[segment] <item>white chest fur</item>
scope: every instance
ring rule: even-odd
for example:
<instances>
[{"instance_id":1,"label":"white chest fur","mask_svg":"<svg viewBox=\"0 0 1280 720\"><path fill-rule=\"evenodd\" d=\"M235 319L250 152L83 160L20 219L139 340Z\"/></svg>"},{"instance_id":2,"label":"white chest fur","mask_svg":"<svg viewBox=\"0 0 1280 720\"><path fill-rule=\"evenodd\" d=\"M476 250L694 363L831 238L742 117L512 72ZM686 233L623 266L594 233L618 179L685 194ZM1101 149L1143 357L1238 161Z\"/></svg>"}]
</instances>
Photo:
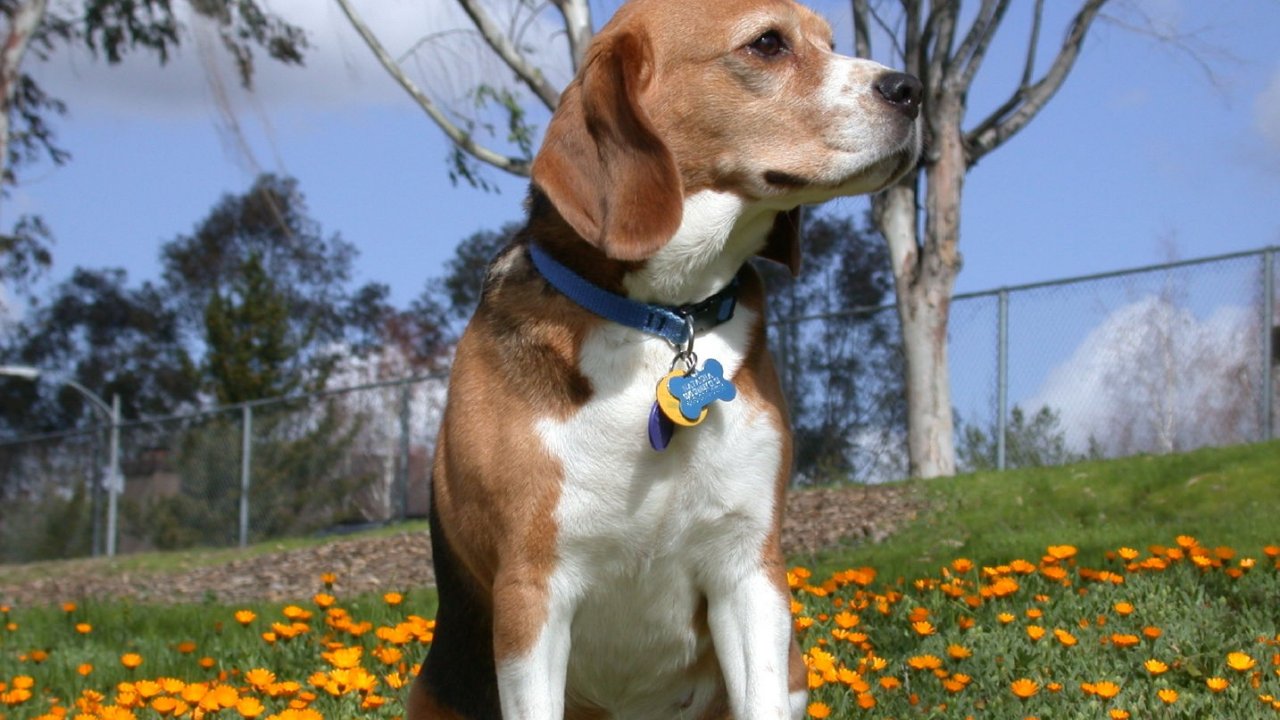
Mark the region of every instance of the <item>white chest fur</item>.
<instances>
[{"instance_id":1,"label":"white chest fur","mask_svg":"<svg viewBox=\"0 0 1280 720\"><path fill-rule=\"evenodd\" d=\"M589 337L582 350L581 371L591 380L594 397L567 421L542 420L538 428L545 445L563 466L562 496L556 511L559 563L552 580L553 602L566 602L573 619L567 690L589 687L590 701L605 704L619 718L672 718L680 707L691 713L713 693L706 678L690 681L686 671L705 648L695 620L707 597L757 568L774 515L774 488L781 460L781 441L774 420L748 397L714 404L705 423L692 428L678 428L667 451L657 452L648 446L646 428L657 382L667 371L674 351L665 341L610 324ZM699 357L719 359L731 379L742 364L752 312L741 308L735 318L696 340Z\"/></svg>"}]
</instances>

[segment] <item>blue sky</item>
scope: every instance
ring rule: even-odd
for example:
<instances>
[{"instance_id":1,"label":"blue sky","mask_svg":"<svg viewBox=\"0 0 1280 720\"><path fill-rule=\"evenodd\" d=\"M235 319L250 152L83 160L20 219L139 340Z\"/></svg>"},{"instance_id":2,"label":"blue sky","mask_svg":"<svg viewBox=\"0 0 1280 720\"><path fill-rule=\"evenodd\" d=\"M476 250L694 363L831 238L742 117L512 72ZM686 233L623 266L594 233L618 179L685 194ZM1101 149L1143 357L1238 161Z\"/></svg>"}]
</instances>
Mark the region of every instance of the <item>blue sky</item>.
<instances>
[{"instance_id":1,"label":"blue sky","mask_svg":"<svg viewBox=\"0 0 1280 720\"><path fill-rule=\"evenodd\" d=\"M315 219L359 248L358 279L388 283L400 306L416 296L462 237L519 218L525 183L490 172L501 192L486 193L448 182L445 138L378 67L332 3L322 0L275 0L269 6L312 29L313 49L305 69L284 69L261 62L257 94L230 91L249 150L239 149L218 112L202 58L217 55L213 43L195 38L162 70L150 58L107 69L81 53L61 52L38 70L48 90L68 102L71 114L54 122L61 143L73 156L68 166L28 168L12 197L0 206L0 223L26 211L42 214L57 236L50 282L66 278L75 267L124 267L134 282L158 276L158 247L179 234L189 232L223 194L243 192L260 169L297 176ZM1115 14L1132 20L1134 8L1148 14L1158 26L1189 34L1213 62L1212 81L1186 54L1108 22L1096 27L1064 89L1024 132L986 158L967 179L962 219L960 292L1280 244L1280 43L1280 2L1257 0L1212 3L1189 0L1132 0ZM1029 2L1018 0L970 98L970 125L1007 94L1020 70ZM406 0L354 0L396 54L422 35L454 23L443 0L432 5ZM832 20L844 51L850 49L848 3L814 2ZM1071 2L1052 0L1044 32L1046 46L1059 42ZM866 201L842 200L839 208L860 213ZM446 71L455 84L474 65ZM600 0L596 23L607 17L610 0ZM418 68L426 78L439 78L438 68Z\"/></svg>"}]
</instances>

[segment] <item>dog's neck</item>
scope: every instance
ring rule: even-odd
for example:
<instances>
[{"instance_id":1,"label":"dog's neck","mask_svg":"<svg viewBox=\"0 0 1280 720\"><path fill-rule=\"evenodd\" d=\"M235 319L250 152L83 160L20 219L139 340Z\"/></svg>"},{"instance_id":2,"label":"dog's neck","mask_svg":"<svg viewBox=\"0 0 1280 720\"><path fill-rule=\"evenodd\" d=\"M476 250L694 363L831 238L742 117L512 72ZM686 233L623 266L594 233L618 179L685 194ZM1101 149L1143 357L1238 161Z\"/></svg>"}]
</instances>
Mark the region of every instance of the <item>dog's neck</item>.
<instances>
[{"instance_id":1,"label":"dog's neck","mask_svg":"<svg viewBox=\"0 0 1280 720\"><path fill-rule=\"evenodd\" d=\"M743 198L735 194L703 189L685 199L681 225L670 241L652 257L624 275L622 282L628 296L639 301L669 305L680 305L699 301L716 293L728 285L746 262L763 248L777 212L754 208Z\"/></svg>"},{"instance_id":2,"label":"dog's neck","mask_svg":"<svg viewBox=\"0 0 1280 720\"><path fill-rule=\"evenodd\" d=\"M763 248L778 212L776 208L761 208L735 194L703 189L686 198L680 227L668 243L652 257L642 261L622 261L607 257L600 249L578 236L544 195L534 186L529 199L530 222L527 232L569 269L600 288L641 302L669 306L679 306L698 302L715 294L727 286L746 262Z\"/></svg>"}]
</instances>

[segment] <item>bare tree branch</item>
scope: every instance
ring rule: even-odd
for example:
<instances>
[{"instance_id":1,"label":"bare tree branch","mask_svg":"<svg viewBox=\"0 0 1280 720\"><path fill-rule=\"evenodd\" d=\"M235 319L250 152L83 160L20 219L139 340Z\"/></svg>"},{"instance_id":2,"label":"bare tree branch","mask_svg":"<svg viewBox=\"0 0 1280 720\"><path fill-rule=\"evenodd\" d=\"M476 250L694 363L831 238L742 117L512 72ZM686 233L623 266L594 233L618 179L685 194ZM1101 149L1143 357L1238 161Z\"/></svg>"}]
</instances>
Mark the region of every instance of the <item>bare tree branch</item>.
<instances>
[{"instance_id":1,"label":"bare tree branch","mask_svg":"<svg viewBox=\"0 0 1280 720\"><path fill-rule=\"evenodd\" d=\"M1034 76L1034 63L1039 41L1039 37L1043 14L1044 0L1036 0L1028 49L1020 84L1023 88L1031 83Z\"/></svg>"},{"instance_id":2,"label":"bare tree branch","mask_svg":"<svg viewBox=\"0 0 1280 720\"><path fill-rule=\"evenodd\" d=\"M356 30L388 72L424 110L431 119L460 150L482 162L515 175L528 177L530 172L530 162L528 158L513 157L494 151L475 142L471 135L449 119L439 106L405 74L350 4L349 0L335 0Z\"/></svg>"},{"instance_id":3,"label":"bare tree branch","mask_svg":"<svg viewBox=\"0 0 1280 720\"><path fill-rule=\"evenodd\" d=\"M1079 54L1084 39L1090 26L1107 0L1087 0L1074 18L1058 53L1048 70L1035 84L1018 88L1009 99L964 137L967 150L967 162L971 166L988 153L1005 142L1029 123L1061 87Z\"/></svg>"},{"instance_id":4,"label":"bare tree branch","mask_svg":"<svg viewBox=\"0 0 1280 720\"><path fill-rule=\"evenodd\" d=\"M870 12L867 0L852 0L852 8L854 28L854 54L859 57L870 58L872 51L869 26Z\"/></svg>"},{"instance_id":5,"label":"bare tree branch","mask_svg":"<svg viewBox=\"0 0 1280 720\"><path fill-rule=\"evenodd\" d=\"M921 48L921 52L926 53L928 57L927 71L922 79L925 83L927 91L936 92L942 88L951 56L951 49L953 45L960 2L946 2L932 10L926 22L926 34L931 38L931 46ZM926 97L926 108L930 98Z\"/></svg>"},{"instance_id":6,"label":"bare tree branch","mask_svg":"<svg viewBox=\"0 0 1280 720\"><path fill-rule=\"evenodd\" d=\"M529 62L512 43L509 38L493 21L476 0L456 0L472 21L487 44L534 94L548 110L554 111L559 102L559 91L547 81L541 70ZM346 0L338 0L345 6Z\"/></svg>"},{"instance_id":7,"label":"bare tree branch","mask_svg":"<svg viewBox=\"0 0 1280 720\"><path fill-rule=\"evenodd\" d=\"M955 56L954 70L958 63L963 62L963 68L957 75L953 70L951 81L955 82L958 90L964 92L970 87L977 72L1010 4L1010 0L984 0L979 16L971 27Z\"/></svg>"},{"instance_id":8,"label":"bare tree branch","mask_svg":"<svg viewBox=\"0 0 1280 720\"><path fill-rule=\"evenodd\" d=\"M551 0L561 13L563 19L569 46L573 70L576 72L580 66L587 46L593 34L591 14L588 0Z\"/></svg>"}]
</instances>

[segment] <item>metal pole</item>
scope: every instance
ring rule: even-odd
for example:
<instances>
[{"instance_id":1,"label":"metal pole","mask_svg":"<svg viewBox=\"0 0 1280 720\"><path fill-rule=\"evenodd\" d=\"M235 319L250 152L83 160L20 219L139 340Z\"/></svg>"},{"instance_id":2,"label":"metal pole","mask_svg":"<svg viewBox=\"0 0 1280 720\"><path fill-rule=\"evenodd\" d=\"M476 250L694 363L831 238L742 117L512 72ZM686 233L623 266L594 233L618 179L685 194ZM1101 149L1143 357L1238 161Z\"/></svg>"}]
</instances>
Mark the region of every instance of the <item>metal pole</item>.
<instances>
[{"instance_id":1,"label":"metal pole","mask_svg":"<svg viewBox=\"0 0 1280 720\"><path fill-rule=\"evenodd\" d=\"M123 476L120 471L119 462L120 399L117 393L112 395L109 449L108 489L108 505L106 551L107 557L115 557L117 549L118 519L118 498L123 488Z\"/></svg>"},{"instance_id":2,"label":"metal pole","mask_svg":"<svg viewBox=\"0 0 1280 720\"><path fill-rule=\"evenodd\" d=\"M1263 440L1272 440L1275 436L1275 426L1274 419L1276 401L1273 381L1275 349L1273 343L1275 329L1274 306L1276 301L1275 292L1275 254L1273 248L1267 248L1263 254L1263 288L1262 317L1263 379L1262 385L1263 409Z\"/></svg>"},{"instance_id":3,"label":"metal pole","mask_svg":"<svg viewBox=\"0 0 1280 720\"><path fill-rule=\"evenodd\" d=\"M252 406L245 403L242 407L242 439L241 490L239 509L239 547L243 548L247 546L248 540L250 497L250 471L252 458L251 451L252 417Z\"/></svg>"},{"instance_id":4,"label":"metal pole","mask_svg":"<svg viewBox=\"0 0 1280 720\"><path fill-rule=\"evenodd\" d=\"M101 467L102 455L102 441L101 432L93 432L93 442L90 486L91 498L90 504L91 524L91 556L96 558L103 554L102 520L102 501L103 487Z\"/></svg>"},{"instance_id":5,"label":"metal pole","mask_svg":"<svg viewBox=\"0 0 1280 720\"><path fill-rule=\"evenodd\" d=\"M411 386L407 383L401 387L399 414L400 431L399 446L399 464L396 480L397 485L395 495L396 500L395 519L402 522L406 519L408 507L410 448L410 425L411 415L410 394Z\"/></svg>"},{"instance_id":6,"label":"metal pole","mask_svg":"<svg viewBox=\"0 0 1280 720\"><path fill-rule=\"evenodd\" d=\"M1004 471L1007 465L1006 446L1008 404L1008 289L1003 289L998 292L997 383L997 400L996 445L996 465L998 470Z\"/></svg>"}]
</instances>

